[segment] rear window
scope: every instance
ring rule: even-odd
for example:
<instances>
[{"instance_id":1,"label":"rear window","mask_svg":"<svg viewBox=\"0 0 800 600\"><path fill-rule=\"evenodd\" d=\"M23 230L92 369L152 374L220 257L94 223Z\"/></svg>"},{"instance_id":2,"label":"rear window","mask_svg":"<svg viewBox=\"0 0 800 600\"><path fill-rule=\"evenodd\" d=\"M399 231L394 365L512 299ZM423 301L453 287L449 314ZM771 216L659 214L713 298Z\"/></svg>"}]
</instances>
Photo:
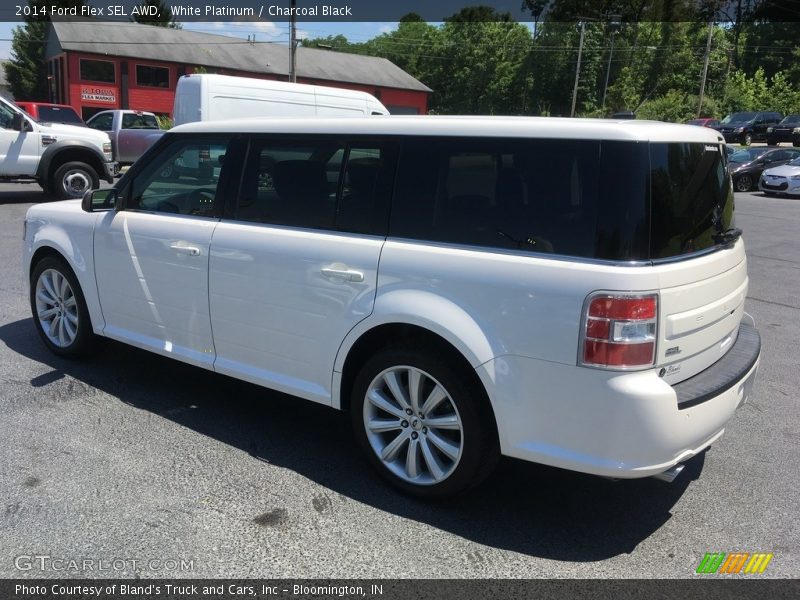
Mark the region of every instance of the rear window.
<instances>
[{"instance_id":1,"label":"rear window","mask_svg":"<svg viewBox=\"0 0 800 600\"><path fill-rule=\"evenodd\" d=\"M63 123L79 125L84 125L84 123L72 108L54 107L40 106L38 108L38 120L41 122L48 122Z\"/></svg>"},{"instance_id":2,"label":"rear window","mask_svg":"<svg viewBox=\"0 0 800 600\"><path fill-rule=\"evenodd\" d=\"M415 138L404 142L390 224L390 236L404 238L578 257L623 261L667 258L712 247L714 233L730 228L733 206L730 185L722 149L719 145L578 140L471 139Z\"/></svg>"},{"instance_id":3,"label":"rear window","mask_svg":"<svg viewBox=\"0 0 800 600\"><path fill-rule=\"evenodd\" d=\"M714 235L731 227L733 216L733 193L720 146L698 143L650 143L652 213L650 257L654 259L673 257L710 248L715 245Z\"/></svg>"},{"instance_id":4,"label":"rear window","mask_svg":"<svg viewBox=\"0 0 800 600\"><path fill-rule=\"evenodd\" d=\"M157 120L154 115L130 113L124 113L122 119L122 129L160 129Z\"/></svg>"}]
</instances>

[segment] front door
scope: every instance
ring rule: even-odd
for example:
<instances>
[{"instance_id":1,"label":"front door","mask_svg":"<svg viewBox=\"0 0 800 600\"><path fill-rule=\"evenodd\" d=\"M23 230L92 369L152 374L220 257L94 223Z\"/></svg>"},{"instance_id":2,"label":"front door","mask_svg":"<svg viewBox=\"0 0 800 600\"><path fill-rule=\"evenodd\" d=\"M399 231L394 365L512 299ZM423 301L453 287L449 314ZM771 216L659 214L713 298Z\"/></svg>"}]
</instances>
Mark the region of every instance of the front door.
<instances>
[{"instance_id":1,"label":"front door","mask_svg":"<svg viewBox=\"0 0 800 600\"><path fill-rule=\"evenodd\" d=\"M215 359L208 305L208 273L210 240L221 215L228 182L237 179L226 174L236 168L236 160L224 161L234 148L230 136L186 136L174 137L132 175L129 182L121 191L125 208L104 215L97 224L94 237L96 274L99 295L105 323L104 335L211 369ZM187 155L195 160L184 160Z\"/></svg>"},{"instance_id":2,"label":"front door","mask_svg":"<svg viewBox=\"0 0 800 600\"><path fill-rule=\"evenodd\" d=\"M0 100L0 176L15 176L20 175L33 176L37 169L42 146L40 133L33 131L19 131L12 129L12 122L15 112ZM23 119L23 127L28 129L32 128L29 122Z\"/></svg>"}]
</instances>

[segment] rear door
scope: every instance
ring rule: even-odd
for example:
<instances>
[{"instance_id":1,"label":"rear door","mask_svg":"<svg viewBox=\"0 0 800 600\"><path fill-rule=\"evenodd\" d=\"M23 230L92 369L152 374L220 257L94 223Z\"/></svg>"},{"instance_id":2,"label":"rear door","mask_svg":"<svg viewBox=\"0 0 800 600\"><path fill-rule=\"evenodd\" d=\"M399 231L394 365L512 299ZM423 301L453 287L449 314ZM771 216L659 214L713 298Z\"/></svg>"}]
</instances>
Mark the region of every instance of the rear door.
<instances>
[{"instance_id":1,"label":"rear door","mask_svg":"<svg viewBox=\"0 0 800 600\"><path fill-rule=\"evenodd\" d=\"M376 140L347 141L321 138L300 140L295 136L288 138L253 137L237 203L215 230L211 246L209 293L217 371L329 405L331 398L331 382L336 352L347 333L373 310L379 258L384 241L396 152L392 144Z\"/></svg>"},{"instance_id":2,"label":"rear door","mask_svg":"<svg viewBox=\"0 0 800 600\"><path fill-rule=\"evenodd\" d=\"M730 178L725 168L724 147L707 144L652 143L650 147L651 163L651 252L659 278L659 341L655 366L665 367L665 379L671 383L677 383L707 368L729 350L736 338L743 314L748 285L744 245L741 239L721 247L721 233L733 227L733 200Z\"/></svg>"}]
</instances>

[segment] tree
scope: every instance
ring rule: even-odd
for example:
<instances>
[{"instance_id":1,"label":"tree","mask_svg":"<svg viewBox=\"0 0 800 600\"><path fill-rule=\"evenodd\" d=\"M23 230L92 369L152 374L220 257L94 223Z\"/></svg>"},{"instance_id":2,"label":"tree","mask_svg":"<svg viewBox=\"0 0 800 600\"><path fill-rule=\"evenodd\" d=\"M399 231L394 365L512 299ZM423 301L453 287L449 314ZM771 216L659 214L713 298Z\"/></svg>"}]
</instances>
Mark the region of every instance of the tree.
<instances>
[{"instance_id":1,"label":"tree","mask_svg":"<svg viewBox=\"0 0 800 600\"><path fill-rule=\"evenodd\" d=\"M143 24L178 29L182 28L182 25L174 20L170 8L161 0L143 0L143 2L137 6L138 10L137 14L132 17L132 21ZM150 15L151 7L157 7L157 13L153 16Z\"/></svg>"},{"instance_id":2,"label":"tree","mask_svg":"<svg viewBox=\"0 0 800 600\"><path fill-rule=\"evenodd\" d=\"M45 53L46 38L50 20L50 7L67 8L84 6L84 0L28 0L32 15L24 17L24 25L16 27L12 34L11 59L6 65L6 76L12 95L19 100L49 100L49 94Z\"/></svg>"}]
</instances>

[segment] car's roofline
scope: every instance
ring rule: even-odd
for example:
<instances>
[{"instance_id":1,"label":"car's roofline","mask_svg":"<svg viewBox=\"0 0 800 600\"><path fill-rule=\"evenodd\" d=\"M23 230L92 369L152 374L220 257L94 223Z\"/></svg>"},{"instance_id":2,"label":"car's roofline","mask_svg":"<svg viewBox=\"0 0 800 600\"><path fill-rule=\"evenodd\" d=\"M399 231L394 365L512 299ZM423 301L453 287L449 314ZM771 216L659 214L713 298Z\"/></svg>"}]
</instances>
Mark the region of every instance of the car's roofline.
<instances>
[{"instance_id":1,"label":"car's roofline","mask_svg":"<svg viewBox=\"0 0 800 600\"><path fill-rule=\"evenodd\" d=\"M640 120L581 119L548 117L435 116L434 116L374 116L370 117L307 118L284 117L280 118L253 118L198 122L181 125L170 131L177 133L233 133L314 134L429 136L576 139L671 142L725 143L722 137L716 130L689 125Z\"/></svg>"}]
</instances>

